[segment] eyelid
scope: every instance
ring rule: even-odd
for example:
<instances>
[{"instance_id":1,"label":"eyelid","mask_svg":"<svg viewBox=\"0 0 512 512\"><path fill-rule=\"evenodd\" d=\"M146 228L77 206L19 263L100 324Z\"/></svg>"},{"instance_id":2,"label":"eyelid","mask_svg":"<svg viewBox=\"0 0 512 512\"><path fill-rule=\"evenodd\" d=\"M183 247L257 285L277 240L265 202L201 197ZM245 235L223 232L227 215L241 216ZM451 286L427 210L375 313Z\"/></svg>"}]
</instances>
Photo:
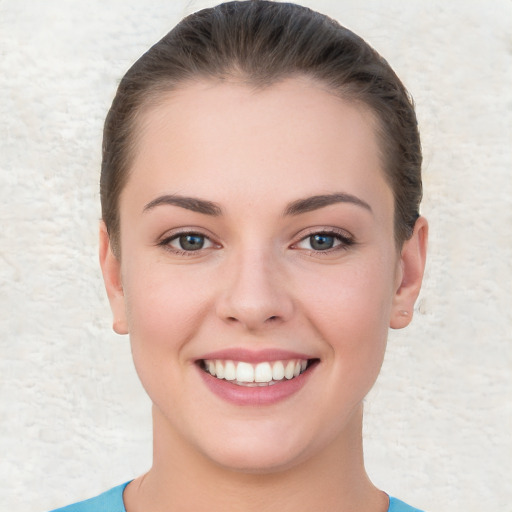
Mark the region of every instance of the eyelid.
<instances>
[{"instance_id":1,"label":"eyelid","mask_svg":"<svg viewBox=\"0 0 512 512\"><path fill-rule=\"evenodd\" d=\"M161 246L170 252L175 254L188 256L201 253L212 248L220 248L221 244L217 243L212 235L205 232L205 230L201 228L190 226L192 227L183 227L168 231L158 239L156 245ZM196 250L187 250L172 246L171 242L178 239L180 237L187 235L194 235L202 237L209 242L209 245Z\"/></svg>"},{"instance_id":2,"label":"eyelid","mask_svg":"<svg viewBox=\"0 0 512 512\"><path fill-rule=\"evenodd\" d=\"M167 241L166 245L170 246L179 251L190 252L198 252L205 249L208 249L214 246L214 243L210 239L210 238L200 233L194 233L180 233L173 236ZM178 247L173 246L172 243L180 240L184 236L193 236L202 238L205 242L203 246L198 249L194 250L188 250Z\"/></svg>"},{"instance_id":3,"label":"eyelid","mask_svg":"<svg viewBox=\"0 0 512 512\"><path fill-rule=\"evenodd\" d=\"M340 250L345 250L356 243L354 237L347 231L339 228L318 226L307 229L296 235L296 241L291 244L290 248L306 251L316 254L328 254ZM201 253L212 248L222 248L221 244L215 241L214 237L210 234L206 233L204 229L191 226L192 227L183 227L168 231L160 237L155 245L163 247L169 251L176 254L189 256ZM185 235L194 235L202 237L208 241L208 246L195 250L187 250L172 246L171 242ZM322 250L310 248L300 247L299 244L316 235L325 235L334 237L338 242L331 248Z\"/></svg>"},{"instance_id":4,"label":"eyelid","mask_svg":"<svg viewBox=\"0 0 512 512\"><path fill-rule=\"evenodd\" d=\"M354 245L356 242L353 236L345 230L331 227L314 227L306 230L297 235L298 240L292 244L291 248L308 251L315 254L327 254L339 250L345 250L349 247ZM308 249L308 248L299 247L300 243L304 242L311 237L317 235L325 235L334 237L339 243L336 244L331 248L323 250L316 250L312 248Z\"/></svg>"}]
</instances>

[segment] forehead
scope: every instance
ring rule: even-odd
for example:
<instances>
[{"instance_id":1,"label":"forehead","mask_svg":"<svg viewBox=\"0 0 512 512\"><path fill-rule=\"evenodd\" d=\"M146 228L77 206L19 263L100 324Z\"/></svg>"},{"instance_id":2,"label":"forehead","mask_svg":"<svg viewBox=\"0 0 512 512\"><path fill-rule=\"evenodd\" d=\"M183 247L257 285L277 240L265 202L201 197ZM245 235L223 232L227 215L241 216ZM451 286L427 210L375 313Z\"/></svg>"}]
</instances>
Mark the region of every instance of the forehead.
<instances>
[{"instance_id":1,"label":"forehead","mask_svg":"<svg viewBox=\"0 0 512 512\"><path fill-rule=\"evenodd\" d=\"M269 188L289 196L289 200L306 194L332 192L334 188L361 189L362 185L369 189L388 189L383 174L373 115L366 107L343 99L312 80L296 78L285 80L262 89L255 89L243 83L214 81L200 81L187 84L163 96L142 114L138 125L134 158L128 185L134 181L137 188L144 182L148 201L157 193L177 192L204 196L216 200L221 191L227 188L251 194L254 199L268 196Z\"/></svg>"}]
</instances>

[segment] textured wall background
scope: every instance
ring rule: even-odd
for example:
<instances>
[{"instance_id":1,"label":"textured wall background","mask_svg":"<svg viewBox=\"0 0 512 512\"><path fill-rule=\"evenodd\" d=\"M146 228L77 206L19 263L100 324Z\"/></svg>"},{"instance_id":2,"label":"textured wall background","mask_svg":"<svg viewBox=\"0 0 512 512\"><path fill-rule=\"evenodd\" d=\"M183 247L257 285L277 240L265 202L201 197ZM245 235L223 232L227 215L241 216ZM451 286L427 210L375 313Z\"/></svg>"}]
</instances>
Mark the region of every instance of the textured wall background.
<instances>
[{"instance_id":1,"label":"textured wall background","mask_svg":"<svg viewBox=\"0 0 512 512\"><path fill-rule=\"evenodd\" d=\"M151 461L150 406L133 372L127 339L110 333L110 316L97 265L98 176L102 123L119 78L136 58L185 14L213 2L140 0L78 2L70 0L0 1L0 418L0 509L7 511L42 511L92 495L146 471ZM431 240L426 282L412 327L391 334L388 355L379 381L366 403L366 464L376 484L391 493L431 511L512 511L512 156L511 144L512 76L512 1L372 0L310 0L304 3L332 15L367 39L390 61L416 98L425 151L425 197L423 211L431 222Z\"/></svg>"}]
</instances>

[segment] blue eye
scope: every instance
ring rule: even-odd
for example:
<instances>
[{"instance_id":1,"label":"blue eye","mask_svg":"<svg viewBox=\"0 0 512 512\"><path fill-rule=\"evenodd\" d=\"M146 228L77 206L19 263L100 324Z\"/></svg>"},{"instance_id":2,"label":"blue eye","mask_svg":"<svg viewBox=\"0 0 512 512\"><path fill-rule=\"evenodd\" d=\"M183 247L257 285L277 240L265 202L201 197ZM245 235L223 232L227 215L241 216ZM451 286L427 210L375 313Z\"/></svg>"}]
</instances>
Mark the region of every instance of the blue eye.
<instances>
[{"instance_id":1,"label":"blue eye","mask_svg":"<svg viewBox=\"0 0 512 512\"><path fill-rule=\"evenodd\" d=\"M213 246L213 243L205 236L201 234L197 233L183 233L175 236L170 239L164 240L162 244L169 246L174 250L190 252L198 251L202 249L208 248Z\"/></svg>"},{"instance_id":2,"label":"blue eye","mask_svg":"<svg viewBox=\"0 0 512 512\"><path fill-rule=\"evenodd\" d=\"M326 231L327 232L319 232L311 234L300 240L295 246L295 248L303 249L316 252L326 252L332 250L345 249L354 244L354 240L350 237L342 233Z\"/></svg>"},{"instance_id":3,"label":"blue eye","mask_svg":"<svg viewBox=\"0 0 512 512\"><path fill-rule=\"evenodd\" d=\"M327 250L333 248L335 244L336 240L334 236L326 234L316 234L309 237L309 242L312 249L317 250Z\"/></svg>"}]
</instances>

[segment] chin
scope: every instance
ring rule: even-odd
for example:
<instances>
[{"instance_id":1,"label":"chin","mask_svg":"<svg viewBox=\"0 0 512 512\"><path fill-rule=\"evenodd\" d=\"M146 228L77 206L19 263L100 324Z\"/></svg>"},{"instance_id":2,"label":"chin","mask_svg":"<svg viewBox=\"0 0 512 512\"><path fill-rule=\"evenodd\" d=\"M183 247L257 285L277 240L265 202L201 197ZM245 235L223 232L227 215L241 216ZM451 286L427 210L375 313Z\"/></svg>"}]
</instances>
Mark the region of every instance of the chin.
<instances>
[{"instance_id":1,"label":"chin","mask_svg":"<svg viewBox=\"0 0 512 512\"><path fill-rule=\"evenodd\" d=\"M225 434L221 437L202 439L202 452L211 461L221 468L231 471L248 474L268 474L286 471L298 466L314 454L322 451L323 447L329 444L330 439L320 435L313 439L309 434L310 428L300 428L296 425L269 422L261 428L255 428L254 424L245 424L245 428L236 429L229 426L219 431Z\"/></svg>"},{"instance_id":2,"label":"chin","mask_svg":"<svg viewBox=\"0 0 512 512\"><path fill-rule=\"evenodd\" d=\"M288 470L296 466L305 458L301 450L294 453L273 448L267 444L263 448L259 442L258 445L253 447L248 447L246 443L239 446L224 446L222 452L217 452L210 454L210 459L217 465L225 470L245 474L269 474L281 472Z\"/></svg>"}]
</instances>

